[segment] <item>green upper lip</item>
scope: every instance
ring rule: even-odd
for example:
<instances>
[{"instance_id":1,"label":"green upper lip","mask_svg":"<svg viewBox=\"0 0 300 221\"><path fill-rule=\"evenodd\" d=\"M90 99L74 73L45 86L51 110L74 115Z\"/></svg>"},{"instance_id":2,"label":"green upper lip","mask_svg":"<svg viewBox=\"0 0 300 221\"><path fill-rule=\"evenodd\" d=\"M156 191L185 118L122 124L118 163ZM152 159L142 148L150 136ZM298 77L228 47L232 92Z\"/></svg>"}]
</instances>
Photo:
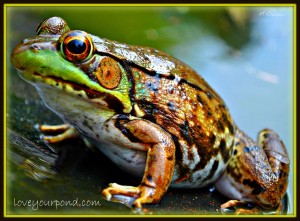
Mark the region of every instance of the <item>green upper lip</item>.
<instances>
[{"instance_id":1,"label":"green upper lip","mask_svg":"<svg viewBox=\"0 0 300 221\"><path fill-rule=\"evenodd\" d=\"M84 85L79 84L75 84L69 81L65 80L64 80L61 78L53 77L49 76L45 76L47 77L37 74L39 73L34 73L34 75L40 77L41 79L45 79L43 81L45 82L50 79L51 79L56 82L59 83L59 82L65 85L68 85L72 87L74 91L78 91L82 90L85 91L86 95L90 98L99 98L105 96L105 93L100 92L93 90L92 90Z\"/></svg>"}]
</instances>

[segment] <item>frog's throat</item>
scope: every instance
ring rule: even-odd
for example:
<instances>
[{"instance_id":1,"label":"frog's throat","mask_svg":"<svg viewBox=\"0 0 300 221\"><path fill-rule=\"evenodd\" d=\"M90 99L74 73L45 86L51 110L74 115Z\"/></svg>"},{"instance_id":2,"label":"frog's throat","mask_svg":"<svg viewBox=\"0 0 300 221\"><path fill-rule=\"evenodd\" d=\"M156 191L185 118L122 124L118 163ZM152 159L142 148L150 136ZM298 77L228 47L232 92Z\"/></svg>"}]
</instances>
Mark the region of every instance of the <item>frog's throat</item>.
<instances>
[{"instance_id":1,"label":"frog's throat","mask_svg":"<svg viewBox=\"0 0 300 221\"><path fill-rule=\"evenodd\" d=\"M89 88L84 85L76 84L58 77L48 76L43 76L35 72L32 76L31 74L31 79L29 80L25 77L26 73L22 73L23 76L26 81L28 81L34 85L39 86L37 85L42 84L54 87L59 90L61 90L65 91L69 94L74 96L78 96L79 99L85 99L91 102L97 103L99 105L103 107L111 109L115 109L117 105L118 107L119 105L122 110L123 106L122 103L117 100L118 99L113 99L113 103L112 100L112 96L109 96L109 94L102 92L96 91Z\"/></svg>"}]
</instances>

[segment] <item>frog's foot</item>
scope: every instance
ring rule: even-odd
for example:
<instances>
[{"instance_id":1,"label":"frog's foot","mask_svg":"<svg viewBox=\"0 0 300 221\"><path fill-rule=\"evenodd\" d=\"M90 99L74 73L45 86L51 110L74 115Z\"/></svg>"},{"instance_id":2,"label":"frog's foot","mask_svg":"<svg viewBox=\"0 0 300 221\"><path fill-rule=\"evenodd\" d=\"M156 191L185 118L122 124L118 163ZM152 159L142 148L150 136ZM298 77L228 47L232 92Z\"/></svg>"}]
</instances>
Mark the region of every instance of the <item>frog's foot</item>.
<instances>
[{"instance_id":1,"label":"frog's foot","mask_svg":"<svg viewBox=\"0 0 300 221\"><path fill-rule=\"evenodd\" d=\"M149 203L153 203L153 198L151 197L154 193L156 188L147 186L141 185L137 187L129 186L123 186L115 183L111 183L108 188L104 189L102 192L103 194L106 198L106 200L116 202L122 203L128 206L129 207L140 209L142 208L142 204Z\"/></svg>"},{"instance_id":2,"label":"frog's foot","mask_svg":"<svg viewBox=\"0 0 300 221\"><path fill-rule=\"evenodd\" d=\"M262 212L260 208L256 206L257 207L250 208L246 208L245 207L247 203L242 202L238 200L229 200L229 201L221 205L221 211L224 213L230 212L232 211L228 209L230 208L243 206L244 208L236 208L234 212L235 215L250 215L261 214L261 212Z\"/></svg>"},{"instance_id":3,"label":"frog's foot","mask_svg":"<svg viewBox=\"0 0 300 221\"><path fill-rule=\"evenodd\" d=\"M79 132L73 127L67 124L62 124L60 125L39 125L39 129L44 133L58 133L57 135L51 136L45 136L44 134L43 139L46 141L50 143L56 143L69 139L79 138Z\"/></svg>"},{"instance_id":4,"label":"frog's foot","mask_svg":"<svg viewBox=\"0 0 300 221\"><path fill-rule=\"evenodd\" d=\"M255 207L251 209L239 208L235 211L235 215L257 215L262 214L262 210L257 207Z\"/></svg>"},{"instance_id":5,"label":"frog's foot","mask_svg":"<svg viewBox=\"0 0 300 221\"><path fill-rule=\"evenodd\" d=\"M251 205L245 202L242 202L238 200L229 200L229 201L221 205L221 211L226 214L228 213L232 213L232 212L236 215L251 215L266 214L270 215L271 214L277 214L277 215L281 214L282 210L282 203L280 203L278 207L268 210L266 210L256 205ZM234 209L229 209L232 208Z\"/></svg>"}]
</instances>

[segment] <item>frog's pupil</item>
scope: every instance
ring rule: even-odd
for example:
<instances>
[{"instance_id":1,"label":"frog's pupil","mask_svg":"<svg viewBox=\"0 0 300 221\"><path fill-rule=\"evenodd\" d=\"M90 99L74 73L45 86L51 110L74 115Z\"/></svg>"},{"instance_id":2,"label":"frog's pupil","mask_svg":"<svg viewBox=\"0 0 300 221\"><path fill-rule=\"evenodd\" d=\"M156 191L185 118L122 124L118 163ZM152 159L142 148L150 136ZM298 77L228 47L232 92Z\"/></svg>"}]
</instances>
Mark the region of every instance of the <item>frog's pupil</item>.
<instances>
[{"instance_id":1,"label":"frog's pupil","mask_svg":"<svg viewBox=\"0 0 300 221\"><path fill-rule=\"evenodd\" d=\"M81 40L76 39L71 41L70 41L67 46L68 49L71 53L76 54L81 54L86 50L86 46L85 42L84 42Z\"/></svg>"}]
</instances>

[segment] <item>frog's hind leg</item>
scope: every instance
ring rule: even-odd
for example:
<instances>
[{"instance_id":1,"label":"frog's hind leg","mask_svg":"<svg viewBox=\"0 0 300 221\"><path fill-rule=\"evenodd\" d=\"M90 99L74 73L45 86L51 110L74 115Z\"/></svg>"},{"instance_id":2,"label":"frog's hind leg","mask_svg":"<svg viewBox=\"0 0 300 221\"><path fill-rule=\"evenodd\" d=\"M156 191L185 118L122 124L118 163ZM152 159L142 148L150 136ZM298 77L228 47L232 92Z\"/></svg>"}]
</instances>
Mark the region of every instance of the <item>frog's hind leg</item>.
<instances>
[{"instance_id":1,"label":"frog's hind leg","mask_svg":"<svg viewBox=\"0 0 300 221\"><path fill-rule=\"evenodd\" d=\"M289 168L289 160L286 148L276 133L271 130L265 129L260 132L258 138L258 145L242 132L238 130L236 133L233 155L224 173L216 183L216 188L222 193L228 197L236 200L231 200L221 206L223 210L229 207L234 207L249 203L257 205L265 209L272 209L280 208L280 204L287 188ZM236 214L250 214L257 213L257 206L254 210L240 209L236 210Z\"/></svg>"}]
</instances>

